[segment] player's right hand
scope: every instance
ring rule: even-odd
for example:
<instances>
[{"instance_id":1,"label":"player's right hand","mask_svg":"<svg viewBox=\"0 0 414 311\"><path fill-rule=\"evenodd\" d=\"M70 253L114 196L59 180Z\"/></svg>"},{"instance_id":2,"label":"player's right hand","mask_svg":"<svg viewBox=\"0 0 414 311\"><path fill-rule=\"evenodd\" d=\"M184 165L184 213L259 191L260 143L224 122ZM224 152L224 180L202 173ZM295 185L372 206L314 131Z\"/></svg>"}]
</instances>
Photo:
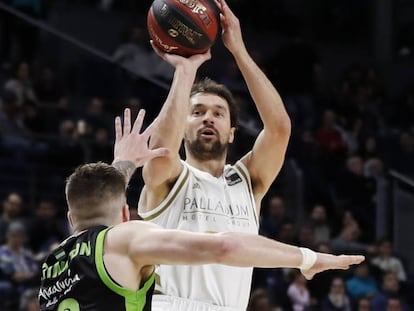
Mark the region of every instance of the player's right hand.
<instances>
[{"instance_id":1,"label":"player's right hand","mask_svg":"<svg viewBox=\"0 0 414 311\"><path fill-rule=\"evenodd\" d=\"M189 69L193 69L197 70L202 64L211 58L211 53L210 49L202 54L197 54L187 57L182 56L175 54L165 52L160 50L154 43L152 39L150 42L156 54L175 68L182 66Z\"/></svg>"}]
</instances>

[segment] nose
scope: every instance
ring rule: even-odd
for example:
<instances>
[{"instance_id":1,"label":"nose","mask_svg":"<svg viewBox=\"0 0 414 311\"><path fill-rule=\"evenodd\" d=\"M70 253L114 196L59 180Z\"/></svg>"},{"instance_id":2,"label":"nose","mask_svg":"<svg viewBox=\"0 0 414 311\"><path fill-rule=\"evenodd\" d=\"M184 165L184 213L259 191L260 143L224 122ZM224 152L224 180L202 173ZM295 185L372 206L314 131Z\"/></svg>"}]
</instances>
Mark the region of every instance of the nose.
<instances>
[{"instance_id":1,"label":"nose","mask_svg":"<svg viewBox=\"0 0 414 311\"><path fill-rule=\"evenodd\" d=\"M212 112L211 111L207 111L204 115L203 120L203 124L214 124L214 117Z\"/></svg>"}]
</instances>

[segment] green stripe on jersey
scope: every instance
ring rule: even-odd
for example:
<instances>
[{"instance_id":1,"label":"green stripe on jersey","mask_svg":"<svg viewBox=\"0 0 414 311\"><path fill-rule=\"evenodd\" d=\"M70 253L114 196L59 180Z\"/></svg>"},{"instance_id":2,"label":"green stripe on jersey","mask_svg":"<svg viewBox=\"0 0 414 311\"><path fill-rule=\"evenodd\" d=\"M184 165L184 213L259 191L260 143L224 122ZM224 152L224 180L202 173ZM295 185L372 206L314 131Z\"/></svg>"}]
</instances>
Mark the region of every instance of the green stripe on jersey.
<instances>
[{"instance_id":1,"label":"green stripe on jersey","mask_svg":"<svg viewBox=\"0 0 414 311\"><path fill-rule=\"evenodd\" d=\"M105 237L110 228L107 228L99 233L96 240L95 259L96 267L100 278L105 285L114 292L121 296L125 297L125 311L142 311L146 304L147 293L150 288L154 282L155 276L154 271L150 277L138 291L131 290L123 287L115 283L109 275L105 267L103 260L103 248Z\"/></svg>"}]
</instances>

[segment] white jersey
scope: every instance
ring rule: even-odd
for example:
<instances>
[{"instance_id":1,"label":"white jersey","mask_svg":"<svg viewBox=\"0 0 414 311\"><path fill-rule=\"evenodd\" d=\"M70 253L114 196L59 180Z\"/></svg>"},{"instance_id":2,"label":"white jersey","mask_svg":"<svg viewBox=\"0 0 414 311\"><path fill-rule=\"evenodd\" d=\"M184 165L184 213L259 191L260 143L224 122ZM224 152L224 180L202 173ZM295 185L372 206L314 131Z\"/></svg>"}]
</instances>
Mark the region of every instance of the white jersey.
<instances>
[{"instance_id":1,"label":"white jersey","mask_svg":"<svg viewBox=\"0 0 414 311\"><path fill-rule=\"evenodd\" d=\"M239 161L234 166L226 165L221 177L215 177L208 173L195 168L182 161L184 169L169 194L158 207L149 212L139 212L140 216L145 220L151 221L165 228L199 232L231 232L258 233L258 218L249 173L243 163ZM159 276L155 290L165 295L180 297L218 306L224 306L234 308L238 310L246 310L249 298L252 276L252 268L233 267L215 264L209 265L191 266L179 265L175 266L165 265L158 266L156 272ZM154 295L153 301L157 299L157 295Z\"/></svg>"}]
</instances>

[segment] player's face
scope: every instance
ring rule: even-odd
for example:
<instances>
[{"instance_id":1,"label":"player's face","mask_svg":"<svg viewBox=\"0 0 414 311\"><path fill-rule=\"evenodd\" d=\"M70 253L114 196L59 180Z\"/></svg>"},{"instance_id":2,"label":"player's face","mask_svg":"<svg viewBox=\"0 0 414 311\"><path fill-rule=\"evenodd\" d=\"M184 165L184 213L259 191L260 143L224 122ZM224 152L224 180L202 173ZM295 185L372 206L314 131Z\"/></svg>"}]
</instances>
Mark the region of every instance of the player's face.
<instances>
[{"instance_id":1,"label":"player's face","mask_svg":"<svg viewBox=\"0 0 414 311\"><path fill-rule=\"evenodd\" d=\"M234 136L234 128L231 127L230 114L229 108L226 100L216 95L199 93L191 97L190 102L190 113L187 120L187 126L184 139L186 147L195 157L206 160L210 159L214 159L225 154L228 144L233 142Z\"/></svg>"}]
</instances>

